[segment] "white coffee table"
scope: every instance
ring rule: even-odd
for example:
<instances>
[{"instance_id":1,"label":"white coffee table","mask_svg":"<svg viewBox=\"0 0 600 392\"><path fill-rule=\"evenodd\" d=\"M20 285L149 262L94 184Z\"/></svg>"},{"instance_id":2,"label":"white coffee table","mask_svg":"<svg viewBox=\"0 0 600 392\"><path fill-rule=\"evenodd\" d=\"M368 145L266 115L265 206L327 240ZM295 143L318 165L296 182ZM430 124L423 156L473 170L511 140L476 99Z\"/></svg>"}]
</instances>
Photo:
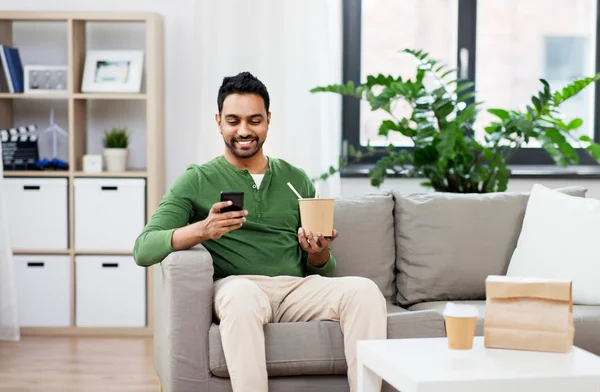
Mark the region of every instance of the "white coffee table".
<instances>
[{"instance_id":1,"label":"white coffee table","mask_svg":"<svg viewBox=\"0 0 600 392\"><path fill-rule=\"evenodd\" d=\"M380 392L377 388L377 375L402 392L534 392L538 391L551 392L557 391L600 392L600 357L573 346L569 353L563 354L493 349L485 349L482 337L476 337L472 351L458 351L447 349L447 338L371 340L357 342L358 392Z\"/></svg>"}]
</instances>

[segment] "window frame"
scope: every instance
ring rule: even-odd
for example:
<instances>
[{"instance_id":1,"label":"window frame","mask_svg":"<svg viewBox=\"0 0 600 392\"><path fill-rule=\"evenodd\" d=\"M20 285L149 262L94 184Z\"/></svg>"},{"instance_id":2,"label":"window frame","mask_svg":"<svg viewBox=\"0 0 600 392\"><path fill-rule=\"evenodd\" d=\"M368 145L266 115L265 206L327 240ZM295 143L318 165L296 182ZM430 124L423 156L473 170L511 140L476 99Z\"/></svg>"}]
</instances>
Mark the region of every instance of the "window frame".
<instances>
[{"instance_id":1,"label":"window frame","mask_svg":"<svg viewBox=\"0 0 600 392\"><path fill-rule=\"evenodd\" d=\"M343 0L343 67L342 74L344 82L352 81L356 84L361 84L362 0ZM476 72L477 0L458 0L458 29L457 62L460 68L460 53L462 48L468 50L468 81L475 83L475 91L477 87L475 78ZM342 142L341 150L344 157L348 157L349 147L352 145L356 151L366 152L366 148L360 145L360 101L351 97L343 96L342 101ZM508 163L512 165L541 166L555 166L556 164L543 148L520 148ZM595 142L600 143L600 82L595 82L594 87L594 126L593 138ZM377 160L386 154L386 147L375 147L375 153L360 159L356 164L362 167L362 171L374 164ZM600 0L597 0L595 61L596 73L600 71ZM578 166L598 165L585 151L578 148L579 161ZM355 175L355 170L342 170L342 176L347 172L351 176ZM405 150L411 151L413 147L396 147L397 151Z\"/></svg>"}]
</instances>

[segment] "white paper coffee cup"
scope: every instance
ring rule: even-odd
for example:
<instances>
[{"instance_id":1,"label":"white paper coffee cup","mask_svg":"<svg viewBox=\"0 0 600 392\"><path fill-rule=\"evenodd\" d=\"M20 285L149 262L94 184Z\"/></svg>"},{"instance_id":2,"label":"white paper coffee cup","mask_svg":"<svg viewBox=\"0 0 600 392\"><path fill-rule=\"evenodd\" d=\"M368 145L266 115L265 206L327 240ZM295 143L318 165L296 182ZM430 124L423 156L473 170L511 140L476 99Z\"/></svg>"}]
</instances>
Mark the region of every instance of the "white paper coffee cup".
<instances>
[{"instance_id":1,"label":"white paper coffee cup","mask_svg":"<svg viewBox=\"0 0 600 392\"><path fill-rule=\"evenodd\" d=\"M450 302L446 305L443 313L445 320L449 348L459 350L467 350L472 349L473 341L477 322L478 312L477 308L473 305L461 304L457 304Z\"/></svg>"}]
</instances>

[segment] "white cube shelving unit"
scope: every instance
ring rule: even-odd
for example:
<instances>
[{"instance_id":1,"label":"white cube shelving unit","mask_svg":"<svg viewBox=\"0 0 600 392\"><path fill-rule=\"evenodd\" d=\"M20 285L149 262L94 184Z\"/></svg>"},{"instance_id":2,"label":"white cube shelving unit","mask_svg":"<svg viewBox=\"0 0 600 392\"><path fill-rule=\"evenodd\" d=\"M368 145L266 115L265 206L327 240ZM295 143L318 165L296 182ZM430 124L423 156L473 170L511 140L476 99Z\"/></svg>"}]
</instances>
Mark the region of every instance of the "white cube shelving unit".
<instances>
[{"instance_id":1,"label":"white cube shelving unit","mask_svg":"<svg viewBox=\"0 0 600 392\"><path fill-rule=\"evenodd\" d=\"M76 320L75 325L79 327L144 327L146 319L145 298L145 275L144 270L136 266L131 256L76 256L75 260L77 285L76 290Z\"/></svg>"},{"instance_id":2,"label":"white cube shelving unit","mask_svg":"<svg viewBox=\"0 0 600 392\"><path fill-rule=\"evenodd\" d=\"M65 255L15 255L14 258L17 287L17 295L20 325L30 327L69 327L71 323L71 300L72 296L71 277L72 267L70 257Z\"/></svg>"},{"instance_id":3,"label":"white cube shelving unit","mask_svg":"<svg viewBox=\"0 0 600 392\"><path fill-rule=\"evenodd\" d=\"M137 267L132 257L134 241L162 199L165 184L164 161L164 37L162 17L155 13L118 12L0 11L0 45L17 46L25 65L35 62L43 65L48 55L65 57L49 59L55 63L68 65L68 90L63 92L31 94L0 92L0 130L36 123L41 129L46 125L49 108L57 108L56 118L68 133L65 147L70 169L65 171L5 171L9 226L17 275L22 335L111 336L151 336L153 332L153 268ZM135 49L144 51L143 87L139 93L82 93L81 89L86 50L114 50ZM83 173L83 155L91 153L101 153L103 129L121 125L129 126L135 134L130 140L131 168L124 172ZM39 33L52 30L52 34Z\"/></svg>"},{"instance_id":4,"label":"white cube shelving unit","mask_svg":"<svg viewBox=\"0 0 600 392\"><path fill-rule=\"evenodd\" d=\"M5 183L5 189L11 246L17 250L68 250L68 186L68 180L55 178L6 178Z\"/></svg>"},{"instance_id":5,"label":"white cube shelving unit","mask_svg":"<svg viewBox=\"0 0 600 392\"><path fill-rule=\"evenodd\" d=\"M74 242L76 250L85 251L120 251L127 252L133 248L135 240L144 227L145 221L145 179L125 179L103 178L99 179L85 178L75 178L74 183L74 207L75 225Z\"/></svg>"}]
</instances>

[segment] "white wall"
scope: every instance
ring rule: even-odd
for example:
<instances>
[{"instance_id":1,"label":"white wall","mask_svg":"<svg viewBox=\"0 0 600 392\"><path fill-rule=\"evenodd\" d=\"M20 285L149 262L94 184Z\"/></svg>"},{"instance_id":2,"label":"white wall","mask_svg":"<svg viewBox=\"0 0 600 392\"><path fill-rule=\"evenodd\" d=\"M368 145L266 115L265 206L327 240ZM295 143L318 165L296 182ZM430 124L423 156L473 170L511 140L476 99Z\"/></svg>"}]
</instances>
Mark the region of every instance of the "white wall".
<instances>
[{"instance_id":1,"label":"white wall","mask_svg":"<svg viewBox=\"0 0 600 392\"><path fill-rule=\"evenodd\" d=\"M422 179L400 179L396 178L386 179L379 189L371 186L369 180L365 178L347 178L341 180L341 197L348 197L356 196L368 193L376 193L382 191L387 191L392 189L407 193L428 191L427 189L420 186ZM532 186L536 183L544 185L550 188L557 188L569 186L585 186L588 190L587 197L600 199L600 180L586 179L510 179L507 191L522 192L527 192L531 190Z\"/></svg>"},{"instance_id":2,"label":"white wall","mask_svg":"<svg viewBox=\"0 0 600 392\"><path fill-rule=\"evenodd\" d=\"M0 9L6 11L10 10L113 11L142 11L157 12L163 16L165 24L165 60L166 124L166 180L168 186L184 170L187 165L196 161L202 131L198 129L198 94L195 86L199 86L194 53L197 49L194 39L194 19L196 0L105 0L101 1L81 0L26 0L0 0ZM90 120L90 134L88 149L92 152L99 152L102 129L112 124L102 120L106 111L114 111L114 103L95 103L90 110L95 114ZM47 53L40 59L23 59L23 61L49 61L45 64L66 64L66 45L51 45L56 49ZM140 146L143 142L144 132L143 115L139 116L141 108L134 107L136 122L117 114L119 119L135 131L134 138L140 138ZM38 32L38 36L48 37L47 42L62 41L61 34L66 28L49 24L42 35ZM129 34L121 45L139 45L139 39L134 26L124 27ZM131 160L132 166L140 167L145 165L146 158L144 153L134 147ZM41 124L46 120L50 105L46 103L43 111L36 112L32 119ZM27 107L19 106L14 121L27 121L25 114L31 113ZM59 106L58 120L66 120L66 105ZM94 48L102 49L103 43L90 37ZM27 41L22 35L16 38Z\"/></svg>"},{"instance_id":3,"label":"white wall","mask_svg":"<svg viewBox=\"0 0 600 392\"><path fill-rule=\"evenodd\" d=\"M214 121L216 109L216 95L224 76L234 75L241 71L250 71L266 84L271 100L270 110L272 114L267 141L264 146L265 154L283 159L303 168L311 178L338 161L341 132L341 97L333 94L311 94L310 89L316 86L342 81L342 0L251 0L221 0L199 2L196 19L198 27L196 47L199 51L201 82L199 116L199 127L202 131L202 142L198 146L198 160L203 162L223 153L223 140ZM336 180L320 185L320 195L339 195L339 185Z\"/></svg>"}]
</instances>

